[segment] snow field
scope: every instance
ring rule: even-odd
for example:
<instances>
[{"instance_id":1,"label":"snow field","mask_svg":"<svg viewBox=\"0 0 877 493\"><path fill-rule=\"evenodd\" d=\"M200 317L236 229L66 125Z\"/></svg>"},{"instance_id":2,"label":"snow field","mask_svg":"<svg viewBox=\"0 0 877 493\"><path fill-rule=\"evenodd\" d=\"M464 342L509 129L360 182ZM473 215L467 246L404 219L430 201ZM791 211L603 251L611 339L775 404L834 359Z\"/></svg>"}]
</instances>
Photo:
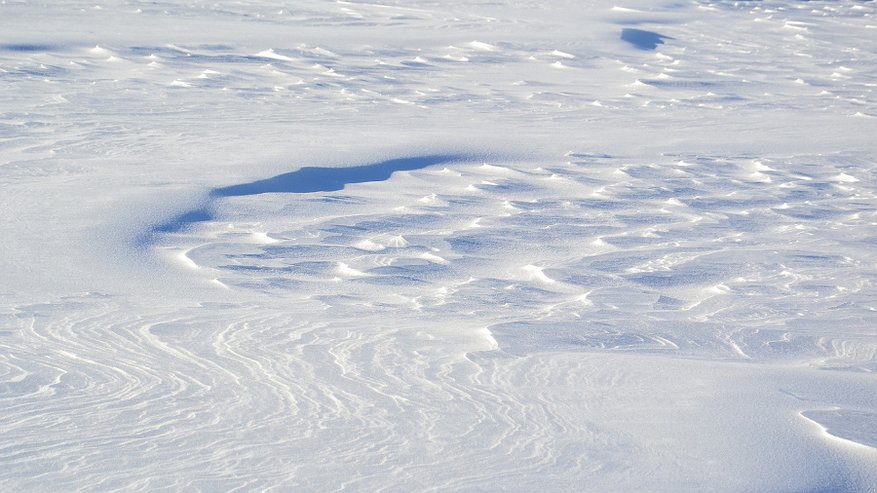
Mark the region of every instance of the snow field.
<instances>
[{"instance_id":1,"label":"snow field","mask_svg":"<svg viewBox=\"0 0 877 493\"><path fill-rule=\"evenodd\" d=\"M335 491L873 491L877 482L875 354L875 115L874 6L867 2L403 2L112 2L32 4L0 2L0 382L0 489L12 491Z\"/></svg>"}]
</instances>

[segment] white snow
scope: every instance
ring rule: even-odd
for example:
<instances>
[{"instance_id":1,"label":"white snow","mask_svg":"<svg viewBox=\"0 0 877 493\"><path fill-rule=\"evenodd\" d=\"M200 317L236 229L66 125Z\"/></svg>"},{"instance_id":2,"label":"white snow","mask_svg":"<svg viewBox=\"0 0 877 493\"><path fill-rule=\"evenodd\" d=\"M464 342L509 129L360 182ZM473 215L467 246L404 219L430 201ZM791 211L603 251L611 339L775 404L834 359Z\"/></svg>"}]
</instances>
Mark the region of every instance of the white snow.
<instances>
[{"instance_id":1,"label":"white snow","mask_svg":"<svg viewBox=\"0 0 877 493\"><path fill-rule=\"evenodd\" d=\"M873 492L877 479L877 156L875 6L873 2L768 0L759 2L661 1L325 2L319 1L95 2L0 2L0 454L0 491L558 491Z\"/></svg>"}]
</instances>

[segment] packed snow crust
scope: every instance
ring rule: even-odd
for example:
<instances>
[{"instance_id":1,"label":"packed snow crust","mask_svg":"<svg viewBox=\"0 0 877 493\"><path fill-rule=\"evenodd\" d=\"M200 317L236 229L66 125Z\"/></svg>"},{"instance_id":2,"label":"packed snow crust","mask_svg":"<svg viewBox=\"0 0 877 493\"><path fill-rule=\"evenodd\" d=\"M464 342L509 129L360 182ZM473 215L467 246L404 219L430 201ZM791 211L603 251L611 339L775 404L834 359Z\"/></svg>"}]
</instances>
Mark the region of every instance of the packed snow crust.
<instances>
[{"instance_id":1,"label":"packed snow crust","mask_svg":"<svg viewBox=\"0 0 877 493\"><path fill-rule=\"evenodd\" d=\"M0 346L0 491L558 491L877 492L877 54L877 5L859 1L477 1L64 1L45 3L0 1Z\"/></svg>"}]
</instances>

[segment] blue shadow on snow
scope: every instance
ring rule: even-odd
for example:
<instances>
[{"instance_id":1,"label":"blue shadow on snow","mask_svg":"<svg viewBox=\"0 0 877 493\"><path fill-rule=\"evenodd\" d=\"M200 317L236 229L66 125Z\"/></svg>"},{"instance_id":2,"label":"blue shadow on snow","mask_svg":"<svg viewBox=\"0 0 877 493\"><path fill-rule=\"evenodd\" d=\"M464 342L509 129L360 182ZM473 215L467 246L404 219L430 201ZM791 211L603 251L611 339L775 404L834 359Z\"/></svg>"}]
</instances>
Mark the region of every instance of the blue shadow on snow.
<instances>
[{"instance_id":1,"label":"blue shadow on snow","mask_svg":"<svg viewBox=\"0 0 877 493\"><path fill-rule=\"evenodd\" d=\"M196 208L177 215L152 227L149 235L137 243L146 244L150 243L156 234L181 232L196 223L212 220L215 216L213 212L214 201L227 197L248 196L269 193L307 193L340 191L348 184L383 181L388 180L394 172L416 170L439 164L463 160L465 156L457 155L428 155L394 159L351 167L305 167L293 172L281 174L267 179L213 189L209 194L207 200Z\"/></svg>"},{"instance_id":2,"label":"blue shadow on snow","mask_svg":"<svg viewBox=\"0 0 877 493\"><path fill-rule=\"evenodd\" d=\"M655 50L659 44L664 44L664 39L674 39L654 32L631 28L623 28L621 35L621 39L633 45L637 48L643 50Z\"/></svg>"},{"instance_id":3,"label":"blue shadow on snow","mask_svg":"<svg viewBox=\"0 0 877 493\"><path fill-rule=\"evenodd\" d=\"M169 220L152 227L152 233L172 233L179 232L185 229L188 225L200 222L211 220L213 216L212 212L207 207L185 212L174 217Z\"/></svg>"},{"instance_id":4,"label":"blue shadow on snow","mask_svg":"<svg viewBox=\"0 0 877 493\"><path fill-rule=\"evenodd\" d=\"M394 172L415 170L442 163L459 160L461 156L447 155L434 155L395 159L364 165L340 168L318 167L305 167L293 172L283 174L270 178L243 184L214 189L211 193L210 197L225 197L255 195L266 193L305 193L340 191L348 184L382 181L388 180Z\"/></svg>"},{"instance_id":5,"label":"blue shadow on snow","mask_svg":"<svg viewBox=\"0 0 877 493\"><path fill-rule=\"evenodd\" d=\"M0 44L0 51L6 51L27 53L32 52L41 52L56 51L61 50L59 46L47 44L25 43L13 43L9 44Z\"/></svg>"}]
</instances>

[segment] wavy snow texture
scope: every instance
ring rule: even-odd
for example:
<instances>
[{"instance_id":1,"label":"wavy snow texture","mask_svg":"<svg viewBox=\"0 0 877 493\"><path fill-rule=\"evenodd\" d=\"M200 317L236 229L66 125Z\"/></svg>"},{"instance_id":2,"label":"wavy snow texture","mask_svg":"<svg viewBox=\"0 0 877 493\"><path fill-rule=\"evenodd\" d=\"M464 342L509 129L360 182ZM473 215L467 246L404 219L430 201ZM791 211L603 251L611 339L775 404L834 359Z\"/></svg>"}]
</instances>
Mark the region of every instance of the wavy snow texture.
<instances>
[{"instance_id":1,"label":"wavy snow texture","mask_svg":"<svg viewBox=\"0 0 877 493\"><path fill-rule=\"evenodd\" d=\"M867 2L510 2L301 2L219 1L206 3L64 2L4 3L0 15L0 311L0 491L304 490L435 491L496 490L870 492L877 481L874 441L875 297L875 85L874 6Z\"/></svg>"}]
</instances>

